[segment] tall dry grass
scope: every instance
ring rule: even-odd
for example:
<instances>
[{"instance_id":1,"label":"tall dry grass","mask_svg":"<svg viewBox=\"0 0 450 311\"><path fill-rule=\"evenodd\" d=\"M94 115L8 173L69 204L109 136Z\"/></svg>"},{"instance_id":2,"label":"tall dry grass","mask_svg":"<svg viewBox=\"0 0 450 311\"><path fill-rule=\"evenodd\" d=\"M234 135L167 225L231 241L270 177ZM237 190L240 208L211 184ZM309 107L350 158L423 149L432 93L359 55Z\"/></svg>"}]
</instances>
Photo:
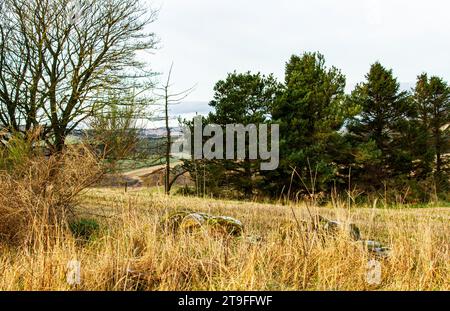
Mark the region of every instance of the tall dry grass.
<instances>
[{"instance_id":1,"label":"tall dry grass","mask_svg":"<svg viewBox=\"0 0 450 311\"><path fill-rule=\"evenodd\" d=\"M35 247L34 243L42 243L47 244L52 237L59 238L58 232L64 231L67 220L74 216L74 207L78 205L79 194L96 180L101 174L101 169L97 157L87 147L81 146L68 147L63 153L52 155L46 155L38 144L39 133L31 133L25 138L18 134L12 138L7 146L0 149L0 243Z\"/></svg>"},{"instance_id":2,"label":"tall dry grass","mask_svg":"<svg viewBox=\"0 0 450 311\"><path fill-rule=\"evenodd\" d=\"M298 205L290 207L284 206L178 197L167 198L163 195L145 190L125 192L119 190L93 189L85 195L81 207L77 212L98 220L101 225L100 234L88 241L79 241L65 231L60 232L56 243L31 250L2 246L0 258L0 290L7 290L446 290L450 289L449 230L450 209L398 209L394 210L365 208L353 209L330 207L321 208ZM323 239L312 233L299 230L295 220L308 220L310 213L323 215L333 219L356 223L360 228L364 237L379 240L390 246L392 250L390 257L380 260L382 267L382 282L376 286L367 283L367 264L371 257L359 244L343 234ZM245 238L233 239L209 235L206 230L195 233L169 233L161 229L160 219L169 210L186 208L209 213L234 217L245 223ZM81 264L81 285L71 286L66 282L67 262L77 259Z\"/></svg>"}]
</instances>

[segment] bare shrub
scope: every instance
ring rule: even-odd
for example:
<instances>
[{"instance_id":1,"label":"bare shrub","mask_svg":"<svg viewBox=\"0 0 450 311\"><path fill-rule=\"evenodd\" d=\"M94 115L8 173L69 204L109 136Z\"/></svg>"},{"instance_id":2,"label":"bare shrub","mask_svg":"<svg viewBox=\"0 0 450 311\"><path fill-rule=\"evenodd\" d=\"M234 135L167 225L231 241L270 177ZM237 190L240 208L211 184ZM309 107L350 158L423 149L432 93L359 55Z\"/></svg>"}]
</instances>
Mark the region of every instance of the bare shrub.
<instances>
[{"instance_id":1,"label":"bare shrub","mask_svg":"<svg viewBox=\"0 0 450 311\"><path fill-rule=\"evenodd\" d=\"M78 195L101 176L101 167L97 158L86 146L75 146L69 147L62 153L45 157L44 152L38 152L35 144L32 148L21 150L25 153L11 157L11 150L2 150L2 160L10 158L6 166L0 166L0 241L11 243L25 242L29 244L43 238L47 238L57 230L64 230L66 222L74 213L73 209L77 205ZM27 143L22 141L22 148Z\"/></svg>"}]
</instances>

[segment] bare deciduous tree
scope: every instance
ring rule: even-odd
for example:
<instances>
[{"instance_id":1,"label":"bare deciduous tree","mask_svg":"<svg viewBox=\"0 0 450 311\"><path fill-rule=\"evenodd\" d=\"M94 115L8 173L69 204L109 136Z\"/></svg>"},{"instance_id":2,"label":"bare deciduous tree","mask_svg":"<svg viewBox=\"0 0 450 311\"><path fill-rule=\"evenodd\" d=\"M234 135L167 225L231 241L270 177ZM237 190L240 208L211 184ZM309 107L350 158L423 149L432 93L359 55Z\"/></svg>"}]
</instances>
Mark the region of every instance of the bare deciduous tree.
<instances>
[{"instance_id":1,"label":"bare deciduous tree","mask_svg":"<svg viewBox=\"0 0 450 311\"><path fill-rule=\"evenodd\" d=\"M96 113L88 122L89 127L88 136L90 143L98 148L106 162L109 164L109 168L113 173L116 168L117 162L122 160L137 159L143 156L138 150L140 141L141 141L137 117L139 115L137 111L142 107L135 101L135 94L131 93L123 94L111 94L108 106L101 111Z\"/></svg>"},{"instance_id":2,"label":"bare deciduous tree","mask_svg":"<svg viewBox=\"0 0 450 311\"><path fill-rule=\"evenodd\" d=\"M161 93L155 95L161 100L161 104L163 107L163 119L165 123L166 135L167 135L164 144L164 155L166 167L165 170L165 192L167 195L170 194L171 189L176 180L186 172L185 170L179 170L179 168L171 169L171 162L172 156L171 152L172 144L172 135L170 125L170 114L169 112L170 106L175 105L181 104L183 100L187 98L194 90L195 86L183 91L179 92L172 93L171 90L172 85L171 81L173 69L173 65L172 63L168 74L166 83L161 87L157 88ZM170 173L175 173L171 181L170 177Z\"/></svg>"},{"instance_id":3,"label":"bare deciduous tree","mask_svg":"<svg viewBox=\"0 0 450 311\"><path fill-rule=\"evenodd\" d=\"M137 52L152 50L156 45L156 36L145 29L156 19L156 11L144 6L140 0L94 0L82 2L75 12L72 0L3 0L3 5L0 15L0 126L12 130L25 132L39 125L44 127L43 136L51 147L58 151L63 149L66 136L88 117L108 104L106 97L109 90L119 91L139 88L152 73L146 70L146 64L136 59Z\"/></svg>"}]
</instances>

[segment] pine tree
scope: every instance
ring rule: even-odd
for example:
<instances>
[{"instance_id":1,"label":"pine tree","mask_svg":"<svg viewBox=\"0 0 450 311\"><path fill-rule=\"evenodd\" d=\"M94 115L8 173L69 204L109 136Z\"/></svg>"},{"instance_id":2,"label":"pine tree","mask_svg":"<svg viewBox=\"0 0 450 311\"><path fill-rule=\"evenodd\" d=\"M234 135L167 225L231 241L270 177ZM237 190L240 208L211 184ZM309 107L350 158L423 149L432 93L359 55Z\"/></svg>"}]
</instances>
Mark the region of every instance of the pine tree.
<instances>
[{"instance_id":1,"label":"pine tree","mask_svg":"<svg viewBox=\"0 0 450 311\"><path fill-rule=\"evenodd\" d=\"M287 189L293 186L297 190L306 186L318 190L326 188L326 184L334 180L337 167L333 161L333 153L340 144L340 138L338 132L342 127L349 111L345 105L345 77L335 66L329 69L325 65L324 56L318 53L306 53L300 56L293 55L286 66L285 88L273 110L273 116L274 122L280 124L280 153L281 163L280 170L271 174L270 178L280 191L283 186ZM297 172L294 183L290 185L293 168Z\"/></svg>"},{"instance_id":2,"label":"pine tree","mask_svg":"<svg viewBox=\"0 0 450 311\"><path fill-rule=\"evenodd\" d=\"M429 77L424 73L418 77L416 87L414 91L414 104L418 114L417 118L421 130L422 136L427 140L427 156L421 158L421 164L429 173L434 169L437 184L441 191L448 182L448 159L445 155L450 153L450 133L449 129L450 119L450 88L444 80L435 76Z\"/></svg>"},{"instance_id":3,"label":"pine tree","mask_svg":"<svg viewBox=\"0 0 450 311\"><path fill-rule=\"evenodd\" d=\"M366 76L366 81L358 85L351 95L350 99L351 103L359 108L360 112L349 121L348 128L348 136L354 147L353 153L354 171L354 176L363 185L381 187L386 180L397 176L409 174L413 169L413 155L408 145L412 144L406 138L414 129L411 122L414 116L409 93L400 90L400 86L392 71L385 68L378 62L371 66L370 72Z\"/></svg>"},{"instance_id":4,"label":"pine tree","mask_svg":"<svg viewBox=\"0 0 450 311\"><path fill-rule=\"evenodd\" d=\"M270 112L281 86L272 75L266 76L259 73L254 74L250 72L242 73L229 73L226 79L217 82L214 89L214 97L210 104L214 110L202 123L207 124L214 124L219 125L223 128L227 125L239 124L246 126L251 124L257 125L270 122ZM191 169L201 169L200 173L191 171L191 175L199 176L198 180L201 187L210 189L203 189L203 191L213 192L221 187L230 189L242 194L247 198L251 198L255 193L260 173L260 161L249 158L249 138L247 133L245 148L245 160L213 160L191 161L186 161L185 166ZM226 139L226 131L223 135ZM238 144L235 144L235 152ZM208 181L205 176L210 177ZM224 159L226 158L225 153L224 149Z\"/></svg>"}]
</instances>

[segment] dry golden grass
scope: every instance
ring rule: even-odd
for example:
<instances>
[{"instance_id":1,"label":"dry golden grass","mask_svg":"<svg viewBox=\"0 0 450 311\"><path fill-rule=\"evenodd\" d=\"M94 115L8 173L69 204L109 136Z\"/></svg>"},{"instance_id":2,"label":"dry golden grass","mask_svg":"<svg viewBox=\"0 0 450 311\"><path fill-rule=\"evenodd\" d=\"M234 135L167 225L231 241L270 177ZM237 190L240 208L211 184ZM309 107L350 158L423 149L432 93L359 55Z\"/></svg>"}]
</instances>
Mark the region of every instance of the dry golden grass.
<instances>
[{"instance_id":1,"label":"dry golden grass","mask_svg":"<svg viewBox=\"0 0 450 311\"><path fill-rule=\"evenodd\" d=\"M72 217L74 207L78 205L79 194L101 176L101 168L95 155L88 148L81 146L69 148L62 154L47 157L39 152L33 152L30 146L31 142L25 142L18 140L19 147L30 149L26 152L10 152L12 156L0 149L0 172L0 243L29 245L42 238L48 233L58 229L65 219Z\"/></svg>"},{"instance_id":2,"label":"dry golden grass","mask_svg":"<svg viewBox=\"0 0 450 311\"><path fill-rule=\"evenodd\" d=\"M450 209L382 209L360 208L349 209L328 207L308 209L300 205L292 208L285 206L181 197L168 198L161 194L145 190L136 190L126 193L118 189L91 189L84 196L81 212L87 217L95 217L100 221L102 229L100 235L89 242L78 242L68 233L57 233L50 247L44 242L32 249L2 246L0 250L0 290L6 290L450 290ZM391 257L382 260L382 280L380 285L369 285L366 280L367 264L371 257L360 245L343 235L323 241L315 233L299 231L293 212L298 220L307 220L310 213L323 215L335 219L354 222L360 227L363 237L381 241L392 248ZM231 239L210 236L207 232L171 234L163 231L160 225L161 218L166 212L178 208L188 208L193 210L234 217L242 221L245 226L245 239ZM71 260L81 261L81 285L74 287L66 283L67 263ZM248 237L258 237L261 241L255 242Z\"/></svg>"}]
</instances>

